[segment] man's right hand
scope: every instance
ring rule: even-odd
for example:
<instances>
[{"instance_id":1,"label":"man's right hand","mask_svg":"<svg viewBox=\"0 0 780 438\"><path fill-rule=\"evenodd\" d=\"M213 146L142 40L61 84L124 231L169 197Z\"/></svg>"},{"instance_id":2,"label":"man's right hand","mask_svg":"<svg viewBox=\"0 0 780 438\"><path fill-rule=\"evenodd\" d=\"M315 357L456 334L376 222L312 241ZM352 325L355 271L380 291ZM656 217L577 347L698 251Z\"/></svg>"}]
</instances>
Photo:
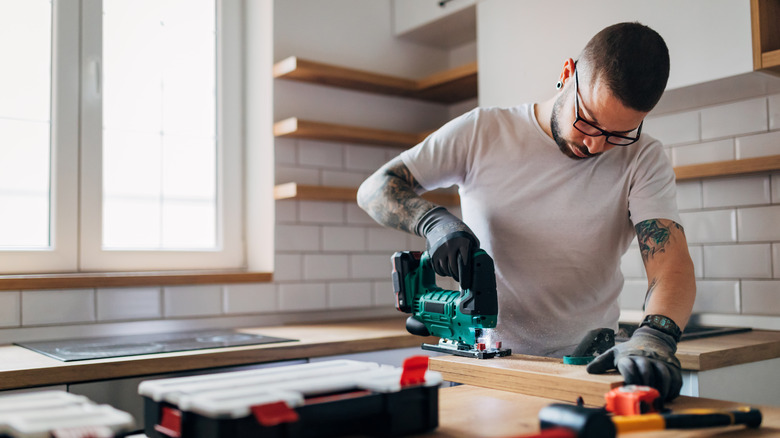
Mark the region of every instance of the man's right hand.
<instances>
[{"instance_id":1,"label":"man's right hand","mask_svg":"<svg viewBox=\"0 0 780 438\"><path fill-rule=\"evenodd\" d=\"M431 258L434 270L438 275L451 277L458 281L464 290L471 287L473 273L472 266L472 260L473 252L479 248L479 241L466 224L442 207L436 207L425 214L420 220L415 230L418 234L426 238L427 250Z\"/></svg>"}]
</instances>

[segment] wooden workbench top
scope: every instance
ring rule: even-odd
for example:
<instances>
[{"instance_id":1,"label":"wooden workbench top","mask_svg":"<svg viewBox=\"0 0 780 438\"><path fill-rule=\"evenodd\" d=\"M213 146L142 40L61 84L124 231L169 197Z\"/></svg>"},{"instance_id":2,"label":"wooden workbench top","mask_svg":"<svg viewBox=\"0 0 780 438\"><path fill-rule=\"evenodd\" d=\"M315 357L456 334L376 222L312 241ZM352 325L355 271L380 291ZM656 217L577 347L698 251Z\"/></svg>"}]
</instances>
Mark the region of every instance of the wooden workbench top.
<instances>
[{"instance_id":1,"label":"wooden workbench top","mask_svg":"<svg viewBox=\"0 0 780 438\"><path fill-rule=\"evenodd\" d=\"M104 359L63 362L15 345L0 346L0 390L63 384L221 367L346 354L419 346L423 342L437 342L439 339L411 336L405 329L404 318L388 318L376 320L334 323L306 324L239 329L242 332L297 339L299 341L291 342L141 355Z\"/></svg>"},{"instance_id":2,"label":"wooden workbench top","mask_svg":"<svg viewBox=\"0 0 780 438\"><path fill-rule=\"evenodd\" d=\"M427 437L464 437L475 438L502 437L514 437L539 431L538 412L544 407L557 401L544 397L540 397L466 385L440 389L439 412L439 427L434 433L423 435ZM772 437L780 436L780 407L760 407L763 418L762 426L757 429L747 429L741 426L702 429L661 431L634 433L627 435L633 438L651 438L734 437ZM715 400L682 396L665 406L675 411L685 409L733 409L745 405Z\"/></svg>"}]
</instances>

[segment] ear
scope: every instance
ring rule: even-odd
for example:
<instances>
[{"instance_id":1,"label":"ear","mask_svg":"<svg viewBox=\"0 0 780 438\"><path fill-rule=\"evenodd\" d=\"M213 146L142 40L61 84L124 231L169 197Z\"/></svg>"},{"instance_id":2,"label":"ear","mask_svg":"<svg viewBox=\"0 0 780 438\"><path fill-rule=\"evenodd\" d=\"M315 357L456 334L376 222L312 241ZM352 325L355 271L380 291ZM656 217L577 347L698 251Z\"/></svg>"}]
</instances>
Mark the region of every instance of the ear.
<instances>
[{"instance_id":1,"label":"ear","mask_svg":"<svg viewBox=\"0 0 780 438\"><path fill-rule=\"evenodd\" d=\"M565 62L559 78L559 80L564 86L567 81L573 77L575 69L575 62L572 58L568 58Z\"/></svg>"}]
</instances>

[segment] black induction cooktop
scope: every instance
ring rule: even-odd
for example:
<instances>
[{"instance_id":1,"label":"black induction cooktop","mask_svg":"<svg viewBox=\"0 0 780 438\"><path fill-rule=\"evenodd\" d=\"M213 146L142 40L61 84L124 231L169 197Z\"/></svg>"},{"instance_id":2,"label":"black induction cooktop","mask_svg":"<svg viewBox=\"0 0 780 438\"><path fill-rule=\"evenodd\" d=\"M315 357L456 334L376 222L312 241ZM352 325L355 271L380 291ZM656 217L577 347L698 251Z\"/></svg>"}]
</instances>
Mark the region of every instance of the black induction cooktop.
<instances>
[{"instance_id":1,"label":"black induction cooktop","mask_svg":"<svg viewBox=\"0 0 780 438\"><path fill-rule=\"evenodd\" d=\"M293 339L266 336L257 334L243 333L226 329L125 336L46 341L18 342L14 344L62 361L73 361L170 352L273 343L290 342L297 341Z\"/></svg>"},{"instance_id":2,"label":"black induction cooktop","mask_svg":"<svg viewBox=\"0 0 780 438\"><path fill-rule=\"evenodd\" d=\"M681 341L709 337L745 332L753 330L749 327L727 327L715 326L693 325L687 325L684 330L681 337ZM616 341L622 342L627 340L638 327L638 324L620 322L619 329L615 336Z\"/></svg>"}]
</instances>

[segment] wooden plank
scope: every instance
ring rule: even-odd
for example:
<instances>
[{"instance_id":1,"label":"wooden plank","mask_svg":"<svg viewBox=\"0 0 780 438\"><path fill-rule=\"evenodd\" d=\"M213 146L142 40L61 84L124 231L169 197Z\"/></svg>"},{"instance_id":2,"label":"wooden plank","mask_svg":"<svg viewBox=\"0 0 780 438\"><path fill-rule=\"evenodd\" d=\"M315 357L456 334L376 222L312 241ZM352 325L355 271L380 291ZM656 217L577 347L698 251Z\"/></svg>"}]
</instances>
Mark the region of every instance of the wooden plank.
<instances>
[{"instance_id":1,"label":"wooden plank","mask_svg":"<svg viewBox=\"0 0 780 438\"><path fill-rule=\"evenodd\" d=\"M678 181L702 178L743 174L759 172L780 170L780 155L744 159L675 167L674 170Z\"/></svg>"},{"instance_id":2,"label":"wooden plank","mask_svg":"<svg viewBox=\"0 0 780 438\"><path fill-rule=\"evenodd\" d=\"M422 141L421 134L401 132L343 125L303 120L293 117L274 123L274 136L279 137L313 139L325 141L354 143L372 145L407 148L411 147Z\"/></svg>"},{"instance_id":3,"label":"wooden plank","mask_svg":"<svg viewBox=\"0 0 780 438\"><path fill-rule=\"evenodd\" d=\"M508 357L483 360L456 356L443 356L430 358L430 369L442 373L445 380L466 384L514 392L565 401L574 402L581 396L587 404L599 405L604 403L604 394L610 390L623 384L623 379L617 372L601 375L592 375L587 373L584 366L565 365L558 359L521 355L513 355Z\"/></svg>"},{"instance_id":4,"label":"wooden plank","mask_svg":"<svg viewBox=\"0 0 780 438\"><path fill-rule=\"evenodd\" d=\"M780 50L776 50L768 52L762 53L762 69L769 69L776 68L780 66Z\"/></svg>"},{"instance_id":5,"label":"wooden plank","mask_svg":"<svg viewBox=\"0 0 780 438\"><path fill-rule=\"evenodd\" d=\"M306 200L356 202L357 188L305 185L292 182L278 185L274 188L274 199L279 200L289 199ZM459 205L460 200L458 194L436 190L431 192L424 193L421 197L437 204L447 206Z\"/></svg>"},{"instance_id":6,"label":"wooden plank","mask_svg":"<svg viewBox=\"0 0 780 438\"><path fill-rule=\"evenodd\" d=\"M0 346L0 390L64 384L230 366L252 364L402 348L417 347L423 342L436 342L435 339L410 335L405 328L405 316L359 321L303 324L283 326L246 328L241 332L297 339L293 342L142 355L104 359L63 362L15 345Z\"/></svg>"},{"instance_id":7,"label":"wooden plank","mask_svg":"<svg viewBox=\"0 0 780 438\"><path fill-rule=\"evenodd\" d=\"M688 370L703 371L772 359L780 357L780 331L752 330L752 331L727 335L683 341L678 344L677 356L681 363L683 369Z\"/></svg>"},{"instance_id":8,"label":"wooden plank","mask_svg":"<svg viewBox=\"0 0 780 438\"><path fill-rule=\"evenodd\" d=\"M274 65L273 72L275 78L294 80L309 83L388 95L405 97L441 103L454 103L477 97L477 62L471 63L448 70L436 73L420 80L409 79L306 60L293 56L278 62Z\"/></svg>"},{"instance_id":9,"label":"wooden plank","mask_svg":"<svg viewBox=\"0 0 780 438\"><path fill-rule=\"evenodd\" d=\"M234 271L162 271L160 272L126 272L80 273L36 274L6 275L0 276L0 290L28 290L51 289L94 288L107 287L150 286L247 283L254 282L272 282L272 273L262 272Z\"/></svg>"},{"instance_id":10,"label":"wooden plank","mask_svg":"<svg viewBox=\"0 0 780 438\"><path fill-rule=\"evenodd\" d=\"M413 80L342 67L301 59L294 55L274 64L273 73L275 78L286 79L356 90L390 95L407 96L413 94L417 88L417 82Z\"/></svg>"},{"instance_id":11,"label":"wooden plank","mask_svg":"<svg viewBox=\"0 0 780 438\"><path fill-rule=\"evenodd\" d=\"M424 437L432 438L439 437L459 438L488 437L518 437L540 432L538 413L543 408L557 401L551 399L466 385L452 387L442 388L439 392L439 428ZM661 430L632 433L618 436L644 438L667 438L722 437L732 436L745 437L767 437L777 435L780 430L780 407L772 406L761 406L762 424L758 429L747 429L743 426L720 427L705 429L691 429ZM674 411L697 409L726 410L736 410L744 406L744 403L739 403L695 397L681 396L664 406Z\"/></svg>"}]
</instances>

